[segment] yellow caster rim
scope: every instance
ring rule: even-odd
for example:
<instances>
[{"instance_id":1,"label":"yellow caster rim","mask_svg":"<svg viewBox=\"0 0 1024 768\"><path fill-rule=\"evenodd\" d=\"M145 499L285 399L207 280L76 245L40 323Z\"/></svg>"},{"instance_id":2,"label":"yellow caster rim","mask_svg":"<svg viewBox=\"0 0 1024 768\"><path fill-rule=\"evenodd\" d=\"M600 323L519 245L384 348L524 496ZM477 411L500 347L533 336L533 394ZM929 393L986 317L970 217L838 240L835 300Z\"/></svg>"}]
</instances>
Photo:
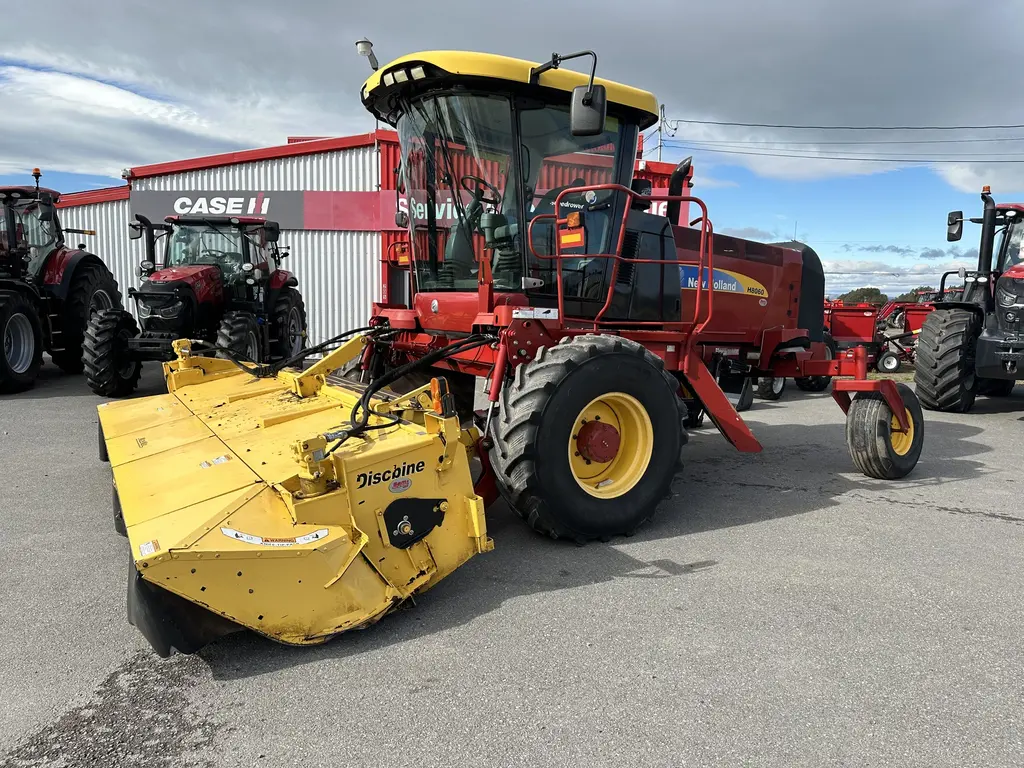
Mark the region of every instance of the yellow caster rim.
<instances>
[{"instance_id":1,"label":"yellow caster rim","mask_svg":"<svg viewBox=\"0 0 1024 768\"><path fill-rule=\"evenodd\" d=\"M893 414L891 421L890 442L894 452L898 455L903 456L908 454L913 444L914 436L914 422L909 410L905 409L906 419L908 423L909 427L906 433L898 431L900 427L897 417Z\"/></svg>"},{"instance_id":2,"label":"yellow caster rim","mask_svg":"<svg viewBox=\"0 0 1024 768\"><path fill-rule=\"evenodd\" d=\"M623 496L636 486L645 473L653 455L654 435L651 419L640 402L630 395L619 392L611 392L594 399L581 410L573 425L568 443L568 455L571 472L582 489L595 498L611 499Z\"/></svg>"}]
</instances>

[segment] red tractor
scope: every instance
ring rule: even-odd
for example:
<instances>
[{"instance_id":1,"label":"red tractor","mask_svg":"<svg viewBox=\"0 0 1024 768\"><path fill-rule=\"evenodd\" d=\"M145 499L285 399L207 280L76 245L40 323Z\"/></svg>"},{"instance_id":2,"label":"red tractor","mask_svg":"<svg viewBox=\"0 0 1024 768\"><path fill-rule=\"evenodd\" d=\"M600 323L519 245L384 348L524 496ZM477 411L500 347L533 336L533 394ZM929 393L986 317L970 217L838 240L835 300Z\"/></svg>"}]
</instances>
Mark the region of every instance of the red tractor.
<instances>
[{"instance_id":1,"label":"red tractor","mask_svg":"<svg viewBox=\"0 0 1024 768\"><path fill-rule=\"evenodd\" d=\"M455 407L482 427L481 454L509 505L538 532L579 542L630 533L651 516L679 470L686 425L706 414L729 442L745 453L762 449L721 387L757 378L854 376L833 382L833 397L847 414L847 442L856 467L871 477L893 479L907 475L917 463L923 440L922 412L912 389L887 380L869 381L863 348L829 359L823 332L824 275L817 255L806 246L781 247L714 235L704 202L684 193L689 167L684 161L670 179L666 216L646 212L655 196L633 174L638 132L658 121L658 102L652 94L560 68L562 61L592 52L560 56L541 64L476 53L434 52L406 56L376 71L362 88L363 103L376 117L397 127L401 146L402 180L410 204L395 219L409 231L410 303L376 304L372 323L377 327L361 361L369 392L418 371L427 378L442 369ZM485 379L488 407L473 414L476 379ZM566 175L549 172L568 157L583 171ZM701 209L695 221L679 220L683 204Z\"/></svg>"},{"instance_id":2,"label":"red tractor","mask_svg":"<svg viewBox=\"0 0 1024 768\"><path fill-rule=\"evenodd\" d=\"M978 265L974 271L961 270L943 274L934 308L922 325L915 368L915 383L922 404L928 409L951 412L970 411L978 394L993 397L1009 397L1017 380L1024 378L1024 204L996 204L988 186L982 190L983 216L969 220L981 225ZM953 242L962 238L964 217L962 211L952 211L947 217L947 240ZM957 274L963 281L963 286L946 290L946 279Z\"/></svg>"},{"instance_id":3,"label":"red tractor","mask_svg":"<svg viewBox=\"0 0 1024 768\"><path fill-rule=\"evenodd\" d=\"M146 256L139 269L142 285L128 293L135 302L140 323L128 312L117 308L98 312L87 327L83 358L90 389L103 397L124 397L137 388L142 362L174 360L173 341L182 337L199 341L216 350L218 356L259 363L277 359L289 359L301 353L306 339L306 312L295 275L280 268L288 252L278 247L279 224L259 217L170 216L161 224L155 224L139 214L130 230L132 239L145 238ZM158 243L162 239L166 241L162 256L158 256Z\"/></svg>"},{"instance_id":4,"label":"red tractor","mask_svg":"<svg viewBox=\"0 0 1024 768\"><path fill-rule=\"evenodd\" d=\"M101 260L82 245L71 247L64 241L67 234L94 235L92 230L62 229L56 208L60 193L39 186L40 172L34 168L35 186L0 186L0 212L4 218L0 226L0 331L3 341L3 353L0 357L0 393L11 393L31 388L36 380L44 351L49 353L54 363L67 373L79 373L83 370L82 355L83 334L91 315L98 311L121 306L121 296L115 279Z\"/></svg>"}]
</instances>

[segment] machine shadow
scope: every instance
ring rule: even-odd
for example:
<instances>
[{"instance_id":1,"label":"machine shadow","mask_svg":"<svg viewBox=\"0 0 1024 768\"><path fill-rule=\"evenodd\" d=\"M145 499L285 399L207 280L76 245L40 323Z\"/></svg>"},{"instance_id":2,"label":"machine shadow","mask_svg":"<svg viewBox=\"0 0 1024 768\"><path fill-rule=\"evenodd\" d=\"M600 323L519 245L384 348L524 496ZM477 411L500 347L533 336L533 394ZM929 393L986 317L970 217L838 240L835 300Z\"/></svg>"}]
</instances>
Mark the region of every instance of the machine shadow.
<instances>
[{"instance_id":1,"label":"machine shadow","mask_svg":"<svg viewBox=\"0 0 1024 768\"><path fill-rule=\"evenodd\" d=\"M711 427L697 431L684 451L685 467L655 517L633 537L579 547L536 535L501 501L488 509L488 529L496 544L494 552L476 558L417 600L416 606L399 610L365 630L344 634L323 645L307 648L287 647L247 631L230 635L200 651L215 679L238 679L311 663L330 662L449 630L500 609L505 603L527 595L580 588L618 579L687 579L718 564L713 560L688 560L685 538L680 539L677 557L644 561L624 551L632 544L685 537L693 534L815 512L840 504L841 497L852 492L866 495L865 503L873 503L888 485L902 489L970 480L984 472L984 462L968 458L992 449L967 440L982 429L958 424L929 423L924 456L912 475L893 484L866 478L857 473L846 450L843 424L775 425L752 423L751 427L765 446L763 454L740 455Z\"/></svg>"}]
</instances>

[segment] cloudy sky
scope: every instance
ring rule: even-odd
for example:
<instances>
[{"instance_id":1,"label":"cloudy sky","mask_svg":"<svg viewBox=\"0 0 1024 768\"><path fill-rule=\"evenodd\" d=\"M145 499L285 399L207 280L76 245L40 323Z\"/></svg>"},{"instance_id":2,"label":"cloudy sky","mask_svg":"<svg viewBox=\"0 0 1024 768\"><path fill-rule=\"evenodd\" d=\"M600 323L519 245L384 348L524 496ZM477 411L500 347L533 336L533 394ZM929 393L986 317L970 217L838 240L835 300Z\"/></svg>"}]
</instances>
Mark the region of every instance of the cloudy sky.
<instances>
[{"instance_id":1,"label":"cloudy sky","mask_svg":"<svg viewBox=\"0 0 1024 768\"><path fill-rule=\"evenodd\" d=\"M759 239L800 237L816 248L825 260L831 293L869 283L893 290L934 282L938 272L973 259L978 230L968 228L958 250L944 242L945 212L956 207L976 213L980 184L991 184L998 198L1024 197L1024 128L955 130L807 130L706 124L710 122L845 126L959 126L1024 125L1024 104L1017 98L1014 77L1024 57L1024 2L1007 0L983 4L966 0L864 0L854 3L825 0L679 0L482 3L477 0L375 3L248 0L245 4L184 0L168 5L112 0L52 0L6 5L0 29L0 112L3 116L0 181L21 180L34 164L45 168L49 184L67 191L115 184L124 167L283 142L287 135L341 135L370 130L374 125L358 104L357 92L369 70L352 45L362 35L373 40L380 61L425 48L466 48L542 60L552 52L592 48L599 53L601 75L650 89L662 100L674 130L664 135L663 159L695 155L695 191L709 202L716 228Z\"/></svg>"}]
</instances>

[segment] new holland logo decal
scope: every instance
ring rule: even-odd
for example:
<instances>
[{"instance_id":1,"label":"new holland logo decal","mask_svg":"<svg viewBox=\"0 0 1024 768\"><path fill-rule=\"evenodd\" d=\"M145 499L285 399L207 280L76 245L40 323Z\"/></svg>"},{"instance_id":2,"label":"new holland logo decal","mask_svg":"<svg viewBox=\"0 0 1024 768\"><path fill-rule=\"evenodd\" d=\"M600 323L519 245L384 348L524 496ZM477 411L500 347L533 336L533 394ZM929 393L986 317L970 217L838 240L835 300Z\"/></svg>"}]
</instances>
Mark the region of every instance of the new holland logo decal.
<instances>
[{"instance_id":1,"label":"new holland logo decal","mask_svg":"<svg viewBox=\"0 0 1024 768\"><path fill-rule=\"evenodd\" d=\"M725 292L746 295L767 300L769 294L766 288L759 282L745 275L726 270L714 269L713 280L713 287L716 292ZM694 264L680 267L680 281L682 290L696 290L698 282L698 268ZM708 282L708 272L705 268L701 281L701 288L706 290Z\"/></svg>"}]
</instances>

